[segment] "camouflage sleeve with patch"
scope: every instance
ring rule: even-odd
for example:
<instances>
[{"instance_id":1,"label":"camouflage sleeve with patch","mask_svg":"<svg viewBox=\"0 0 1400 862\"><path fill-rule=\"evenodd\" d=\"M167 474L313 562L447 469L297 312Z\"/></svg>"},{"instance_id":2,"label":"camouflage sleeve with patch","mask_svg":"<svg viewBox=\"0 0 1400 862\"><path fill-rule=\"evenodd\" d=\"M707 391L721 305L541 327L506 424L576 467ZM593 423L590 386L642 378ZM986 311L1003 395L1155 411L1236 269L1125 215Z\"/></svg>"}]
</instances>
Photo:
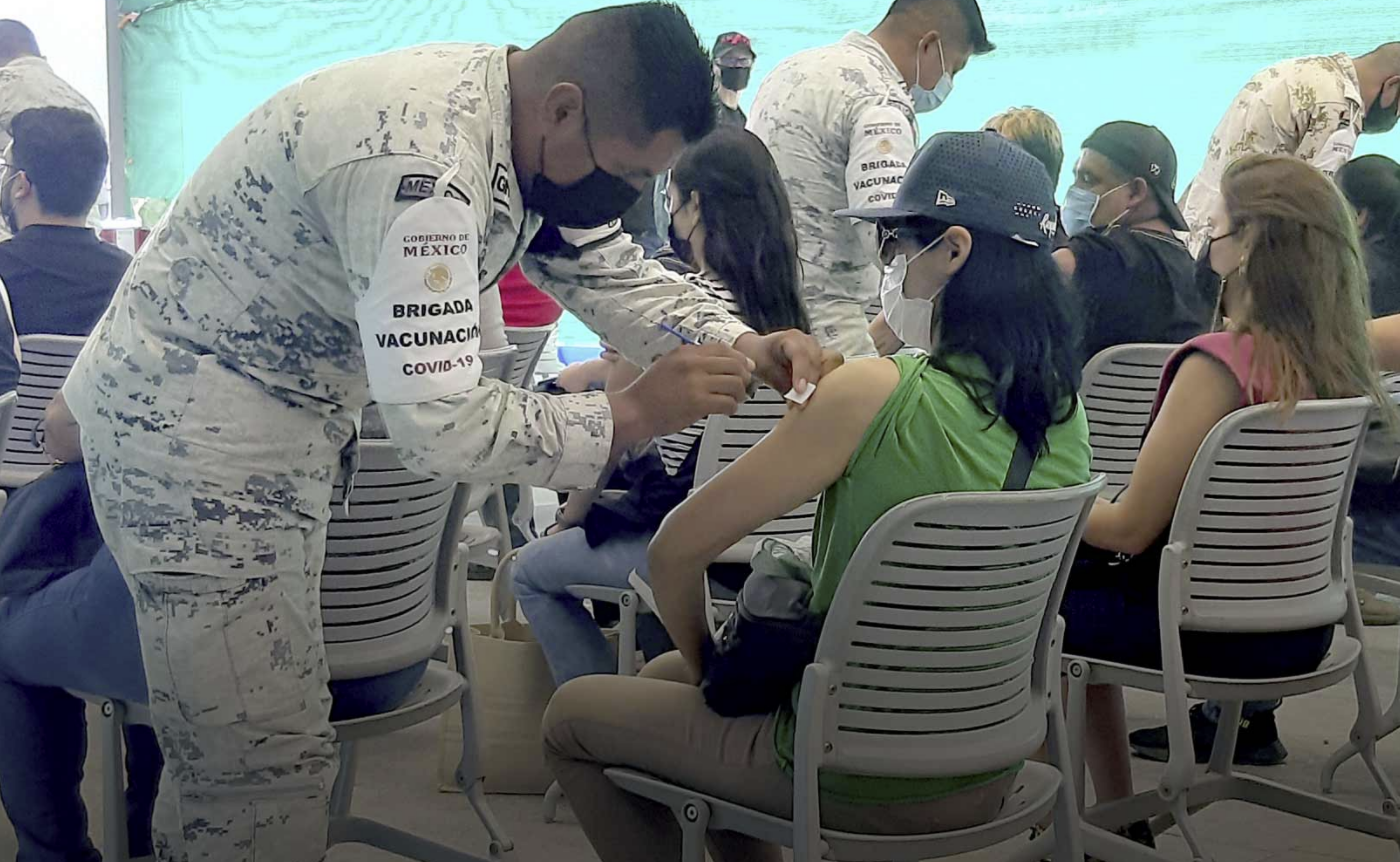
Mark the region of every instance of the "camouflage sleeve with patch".
<instances>
[{"instance_id":1,"label":"camouflage sleeve with patch","mask_svg":"<svg viewBox=\"0 0 1400 862\"><path fill-rule=\"evenodd\" d=\"M481 167L464 164L455 171L428 161L395 156L364 160L332 170L310 195L326 221L357 299L356 312L372 391L390 435L406 467L418 473L475 481L514 480L554 488L585 487L595 482L611 450L612 425L606 397L599 394L556 399L480 378L482 302L495 296L482 291L478 269L485 220L472 203L485 192L476 188Z\"/></svg>"},{"instance_id":2,"label":"camouflage sleeve with patch","mask_svg":"<svg viewBox=\"0 0 1400 862\"><path fill-rule=\"evenodd\" d=\"M916 149L916 134L912 119L899 107L889 103L868 108L861 112L853 123L845 172L848 206L855 208L885 207L892 204Z\"/></svg>"}]
</instances>

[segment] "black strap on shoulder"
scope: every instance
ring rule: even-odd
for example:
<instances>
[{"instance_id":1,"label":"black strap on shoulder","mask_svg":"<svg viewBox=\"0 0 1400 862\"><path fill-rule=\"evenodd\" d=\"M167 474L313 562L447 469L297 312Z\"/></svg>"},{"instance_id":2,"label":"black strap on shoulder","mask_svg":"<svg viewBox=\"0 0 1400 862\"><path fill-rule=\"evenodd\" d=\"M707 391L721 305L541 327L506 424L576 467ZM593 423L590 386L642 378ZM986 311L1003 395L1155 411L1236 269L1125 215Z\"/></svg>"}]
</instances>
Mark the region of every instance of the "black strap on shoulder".
<instances>
[{"instance_id":1,"label":"black strap on shoulder","mask_svg":"<svg viewBox=\"0 0 1400 862\"><path fill-rule=\"evenodd\" d=\"M1017 491L1024 490L1027 484L1037 458L1023 437L1018 437L1017 445L1013 454L1002 489L1004 491Z\"/></svg>"}]
</instances>

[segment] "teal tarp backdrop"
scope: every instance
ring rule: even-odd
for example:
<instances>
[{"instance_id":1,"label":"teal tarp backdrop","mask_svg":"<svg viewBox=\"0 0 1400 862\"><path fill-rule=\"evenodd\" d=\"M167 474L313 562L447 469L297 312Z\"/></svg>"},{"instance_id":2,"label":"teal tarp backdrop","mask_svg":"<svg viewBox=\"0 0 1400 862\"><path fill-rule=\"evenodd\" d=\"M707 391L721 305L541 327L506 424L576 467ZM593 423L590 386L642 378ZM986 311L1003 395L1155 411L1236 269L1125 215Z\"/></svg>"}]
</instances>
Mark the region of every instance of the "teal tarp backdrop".
<instances>
[{"instance_id":1,"label":"teal tarp backdrop","mask_svg":"<svg viewBox=\"0 0 1400 862\"><path fill-rule=\"evenodd\" d=\"M1182 188L1199 166L1214 126L1241 85L1259 68L1289 56L1343 51L1359 54L1400 35L1400 0L981 0L990 34L999 47L994 54L973 60L946 106L921 120L922 133L975 127L1009 105L1033 105L1050 111L1063 126L1068 152L1064 188L1080 142L1102 121L1128 119L1157 124L1178 149ZM121 32L130 193L141 198L169 198L227 130L271 93L313 69L341 60L428 41L461 40L530 45L569 15L607 2L595 0L125 0L121 11L144 13ZM707 46L721 32L740 29L751 36L759 56L746 106L764 75L782 58L806 48L834 41L850 29L870 30L887 9L888 0L681 0ZM1381 152L1400 159L1400 133L1364 138L1359 152Z\"/></svg>"}]
</instances>

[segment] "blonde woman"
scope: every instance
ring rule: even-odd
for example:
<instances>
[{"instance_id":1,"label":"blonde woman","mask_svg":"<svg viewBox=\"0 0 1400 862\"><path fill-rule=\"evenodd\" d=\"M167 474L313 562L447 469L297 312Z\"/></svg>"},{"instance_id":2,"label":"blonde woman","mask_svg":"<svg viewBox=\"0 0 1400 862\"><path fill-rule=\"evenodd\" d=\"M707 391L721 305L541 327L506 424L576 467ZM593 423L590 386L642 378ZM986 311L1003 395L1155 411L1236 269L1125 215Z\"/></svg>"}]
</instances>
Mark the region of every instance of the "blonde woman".
<instances>
[{"instance_id":1,"label":"blonde woman","mask_svg":"<svg viewBox=\"0 0 1400 862\"><path fill-rule=\"evenodd\" d=\"M1190 465L1207 433L1228 414L1245 406L1272 403L1287 411L1303 399L1369 395L1383 402L1375 359L1367 337L1367 280L1354 219L1339 191L1317 169L1290 157L1255 155L1236 161L1225 173L1208 254L1212 269L1222 277L1221 330L1189 340L1166 365L1151 423L1128 488L1114 501L1099 501L1091 513L1079 566L1072 578L1062 612L1067 622L1065 652L1153 667L1161 667L1157 614L1157 561ZM1305 673L1317 667L1331 645L1332 627L1257 635L1184 632L1182 647L1187 672L1249 678ZM1121 691L1108 686L1090 688L1088 758L1099 801L1125 797L1132 792ZM1197 706L1191 720L1214 736L1213 721ZM1111 566L1097 550L1132 555L1128 561Z\"/></svg>"}]
</instances>

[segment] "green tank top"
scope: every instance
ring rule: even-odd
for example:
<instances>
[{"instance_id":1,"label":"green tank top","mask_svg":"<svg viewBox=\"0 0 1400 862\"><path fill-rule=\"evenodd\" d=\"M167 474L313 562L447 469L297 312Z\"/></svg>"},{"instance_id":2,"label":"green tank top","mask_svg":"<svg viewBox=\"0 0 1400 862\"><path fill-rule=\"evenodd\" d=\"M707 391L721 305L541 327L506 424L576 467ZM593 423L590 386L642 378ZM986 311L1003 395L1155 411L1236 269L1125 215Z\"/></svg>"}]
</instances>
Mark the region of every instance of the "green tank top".
<instances>
[{"instance_id":1,"label":"green tank top","mask_svg":"<svg viewBox=\"0 0 1400 862\"><path fill-rule=\"evenodd\" d=\"M1017 441L1015 431L1000 417L994 423L956 378L931 364L927 356L893 356L901 381L870 424L841 477L822 494L814 527L813 611L824 614L831 605L838 584L853 553L867 530L890 509L911 499L937 493L999 490L1003 486ZM1006 772L950 778L915 779L847 775L823 770L819 776L822 794L838 801L859 804L898 804L930 801L992 781ZM1070 419L1048 429L1048 448L1038 458L1027 485L1028 489L1050 489L1081 484L1089 479L1090 451L1086 414L1081 407ZM794 687L790 705L780 710L774 733L778 762L791 773L799 687ZM988 378L988 371L977 356L942 357L942 363L962 375Z\"/></svg>"}]
</instances>

